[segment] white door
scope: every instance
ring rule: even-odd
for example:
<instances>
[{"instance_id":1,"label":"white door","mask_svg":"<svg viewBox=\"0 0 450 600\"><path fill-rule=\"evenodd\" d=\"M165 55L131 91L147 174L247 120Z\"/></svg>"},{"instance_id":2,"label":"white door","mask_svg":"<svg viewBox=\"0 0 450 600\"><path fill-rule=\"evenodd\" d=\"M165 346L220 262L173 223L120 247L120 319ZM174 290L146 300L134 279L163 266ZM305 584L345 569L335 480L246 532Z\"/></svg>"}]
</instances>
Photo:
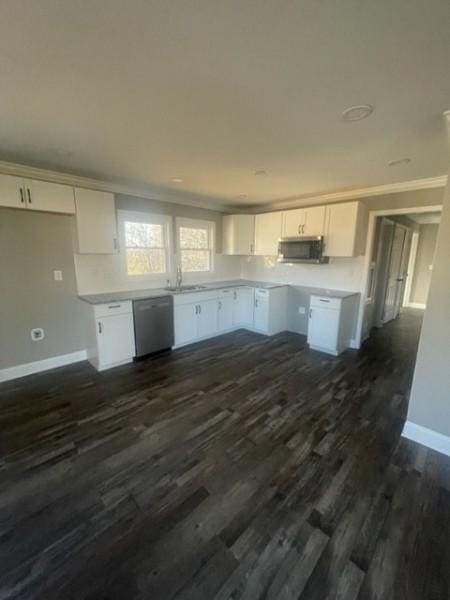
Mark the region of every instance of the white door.
<instances>
[{"instance_id":1,"label":"white door","mask_svg":"<svg viewBox=\"0 0 450 600\"><path fill-rule=\"evenodd\" d=\"M74 192L72 187L66 185L50 183L42 181L26 179L24 182L26 193L26 200L29 208L35 210L71 214L75 214L75 207Z\"/></svg>"},{"instance_id":2,"label":"white door","mask_svg":"<svg viewBox=\"0 0 450 600\"><path fill-rule=\"evenodd\" d=\"M26 195L22 178L6 175L0 175L0 206L20 208L27 208Z\"/></svg>"},{"instance_id":3,"label":"white door","mask_svg":"<svg viewBox=\"0 0 450 600\"><path fill-rule=\"evenodd\" d=\"M131 360L135 353L133 329L133 314L121 314L116 316L105 317L97 320L97 335L99 355L99 366L101 367Z\"/></svg>"},{"instance_id":4,"label":"white door","mask_svg":"<svg viewBox=\"0 0 450 600\"><path fill-rule=\"evenodd\" d=\"M234 292L233 317L233 326L253 327L254 309L254 289L242 287L240 288L236 288Z\"/></svg>"},{"instance_id":5,"label":"white door","mask_svg":"<svg viewBox=\"0 0 450 600\"><path fill-rule=\"evenodd\" d=\"M309 345L330 350L334 353L337 349L339 322L339 310L327 309L328 308L312 307L310 311L307 340Z\"/></svg>"},{"instance_id":6,"label":"white door","mask_svg":"<svg viewBox=\"0 0 450 600\"><path fill-rule=\"evenodd\" d=\"M296 210L283 211L283 218L282 237L298 237L302 235L306 225L306 209L294 209Z\"/></svg>"},{"instance_id":7,"label":"white door","mask_svg":"<svg viewBox=\"0 0 450 600\"><path fill-rule=\"evenodd\" d=\"M271 213L259 214L255 216L255 249L254 254L264 256L276 256L278 253L278 242L282 232L282 212L273 212Z\"/></svg>"},{"instance_id":8,"label":"white door","mask_svg":"<svg viewBox=\"0 0 450 600\"><path fill-rule=\"evenodd\" d=\"M256 296L255 298L254 321L254 328L260 331L264 332L268 332L269 326L269 303L268 299L263 299Z\"/></svg>"},{"instance_id":9,"label":"white door","mask_svg":"<svg viewBox=\"0 0 450 600\"><path fill-rule=\"evenodd\" d=\"M303 230L303 235L308 236L319 236L324 235L325 215L326 206L318 206L318 207L314 207L306 209L306 224Z\"/></svg>"},{"instance_id":10,"label":"white door","mask_svg":"<svg viewBox=\"0 0 450 600\"><path fill-rule=\"evenodd\" d=\"M208 300L198 304L198 338L207 337L216 334L218 330L218 305L217 300Z\"/></svg>"},{"instance_id":11,"label":"white door","mask_svg":"<svg viewBox=\"0 0 450 600\"><path fill-rule=\"evenodd\" d=\"M175 341L176 345L184 344L193 341L197 340L198 322L198 304L187 304L174 307L174 315Z\"/></svg>"},{"instance_id":12,"label":"white door","mask_svg":"<svg viewBox=\"0 0 450 600\"><path fill-rule=\"evenodd\" d=\"M113 254L118 252L116 216L115 212L114 195L110 193L88 190L80 188L75 188L76 222L78 241L78 252L90 254Z\"/></svg>"},{"instance_id":13,"label":"white door","mask_svg":"<svg viewBox=\"0 0 450 600\"><path fill-rule=\"evenodd\" d=\"M403 280L401 276L401 272L403 261L403 254L405 242L406 228L396 224L390 252L389 267L384 305L383 322L386 323L398 316L400 304L400 295L403 288Z\"/></svg>"},{"instance_id":14,"label":"white door","mask_svg":"<svg viewBox=\"0 0 450 600\"><path fill-rule=\"evenodd\" d=\"M233 328L233 298L231 294L229 296L223 297L218 301L218 330L221 332L227 331Z\"/></svg>"}]
</instances>

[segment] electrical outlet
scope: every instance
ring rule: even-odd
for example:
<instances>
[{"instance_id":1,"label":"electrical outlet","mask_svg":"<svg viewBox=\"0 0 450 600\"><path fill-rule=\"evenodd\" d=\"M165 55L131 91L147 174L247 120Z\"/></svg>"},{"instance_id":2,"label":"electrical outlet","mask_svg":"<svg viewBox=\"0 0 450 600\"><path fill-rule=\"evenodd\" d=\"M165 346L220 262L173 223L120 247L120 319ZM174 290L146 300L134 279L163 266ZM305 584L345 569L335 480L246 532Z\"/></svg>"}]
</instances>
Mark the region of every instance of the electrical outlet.
<instances>
[{"instance_id":1,"label":"electrical outlet","mask_svg":"<svg viewBox=\"0 0 450 600\"><path fill-rule=\"evenodd\" d=\"M45 337L45 333L43 329L41 328L35 328L31 330L30 334L33 341L39 341L44 339Z\"/></svg>"},{"instance_id":2,"label":"electrical outlet","mask_svg":"<svg viewBox=\"0 0 450 600\"><path fill-rule=\"evenodd\" d=\"M298 313L303 315L306 314L306 307L302 306L299 306L298 309Z\"/></svg>"},{"instance_id":3,"label":"electrical outlet","mask_svg":"<svg viewBox=\"0 0 450 600\"><path fill-rule=\"evenodd\" d=\"M62 271L60 270L54 270L53 273L55 282L56 281L62 281L63 279Z\"/></svg>"}]
</instances>

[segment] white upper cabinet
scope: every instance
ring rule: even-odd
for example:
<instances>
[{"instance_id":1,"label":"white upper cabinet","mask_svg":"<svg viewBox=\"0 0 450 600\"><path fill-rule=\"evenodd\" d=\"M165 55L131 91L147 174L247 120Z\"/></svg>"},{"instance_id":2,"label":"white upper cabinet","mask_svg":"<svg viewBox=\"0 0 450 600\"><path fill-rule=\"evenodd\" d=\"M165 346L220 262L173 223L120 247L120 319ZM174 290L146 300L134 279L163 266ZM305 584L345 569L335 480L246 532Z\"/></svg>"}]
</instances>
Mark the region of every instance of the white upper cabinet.
<instances>
[{"instance_id":1,"label":"white upper cabinet","mask_svg":"<svg viewBox=\"0 0 450 600\"><path fill-rule=\"evenodd\" d=\"M278 241L282 233L282 212L272 212L270 213L257 214L255 217L255 241L254 254L264 256L276 256L278 253Z\"/></svg>"},{"instance_id":2,"label":"white upper cabinet","mask_svg":"<svg viewBox=\"0 0 450 600\"><path fill-rule=\"evenodd\" d=\"M302 237L319 236L324 234L326 206L317 206L287 211L283 211L282 237Z\"/></svg>"},{"instance_id":3,"label":"white upper cabinet","mask_svg":"<svg viewBox=\"0 0 450 600\"><path fill-rule=\"evenodd\" d=\"M326 206L326 218L324 255L332 257L352 257L365 254L365 250L367 227L367 208L360 202L356 201Z\"/></svg>"},{"instance_id":4,"label":"white upper cabinet","mask_svg":"<svg viewBox=\"0 0 450 600\"><path fill-rule=\"evenodd\" d=\"M37 180L25 179L24 183L28 208L34 210L68 214L75 214L75 209L74 192L72 187L67 185L51 183Z\"/></svg>"},{"instance_id":5,"label":"white upper cabinet","mask_svg":"<svg viewBox=\"0 0 450 600\"><path fill-rule=\"evenodd\" d=\"M66 185L58 184L6 175L0 175L0 206L4 206L32 210L68 214L75 214L75 206L73 188Z\"/></svg>"},{"instance_id":6,"label":"white upper cabinet","mask_svg":"<svg viewBox=\"0 0 450 600\"><path fill-rule=\"evenodd\" d=\"M26 208L25 192L22 178L6 175L0 175L0 206L19 208Z\"/></svg>"},{"instance_id":7,"label":"white upper cabinet","mask_svg":"<svg viewBox=\"0 0 450 600\"><path fill-rule=\"evenodd\" d=\"M226 255L254 255L255 224L255 215L227 215L223 217L223 228L222 253Z\"/></svg>"},{"instance_id":8,"label":"white upper cabinet","mask_svg":"<svg viewBox=\"0 0 450 600\"><path fill-rule=\"evenodd\" d=\"M116 213L115 211L114 196L112 193L94 191L75 187L76 220L77 248L78 253L85 254L113 254L118 252Z\"/></svg>"}]
</instances>

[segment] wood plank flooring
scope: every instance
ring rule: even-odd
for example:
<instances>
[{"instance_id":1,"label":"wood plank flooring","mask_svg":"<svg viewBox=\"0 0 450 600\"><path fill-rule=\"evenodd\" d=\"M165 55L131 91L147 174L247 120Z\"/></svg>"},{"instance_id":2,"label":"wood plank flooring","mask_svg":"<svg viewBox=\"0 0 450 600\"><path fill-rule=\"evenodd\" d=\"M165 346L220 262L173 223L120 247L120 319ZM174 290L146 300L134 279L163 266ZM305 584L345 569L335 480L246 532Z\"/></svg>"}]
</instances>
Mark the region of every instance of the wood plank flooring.
<instances>
[{"instance_id":1,"label":"wood plank flooring","mask_svg":"<svg viewBox=\"0 0 450 600\"><path fill-rule=\"evenodd\" d=\"M360 352L350 351L336 359L307 349L304 337L286 333L268 338L244 330L108 372L96 373L86 362L1 385L0 390L0 599L112 600L117 599L205 600L270 599L332 600L443 600L449 598L450 548L450 459L401 438L420 327L420 313L411 311L375 334Z\"/></svg>"}]
</instances>

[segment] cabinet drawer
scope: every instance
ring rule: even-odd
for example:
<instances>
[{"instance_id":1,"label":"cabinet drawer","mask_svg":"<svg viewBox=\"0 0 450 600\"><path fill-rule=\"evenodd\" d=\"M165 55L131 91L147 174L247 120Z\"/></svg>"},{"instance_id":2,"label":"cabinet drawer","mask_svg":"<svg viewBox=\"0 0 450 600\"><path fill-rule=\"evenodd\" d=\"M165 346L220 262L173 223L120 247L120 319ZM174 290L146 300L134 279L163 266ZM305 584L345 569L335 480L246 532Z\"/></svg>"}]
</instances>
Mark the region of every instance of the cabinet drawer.
<instances>
[{"instance_id":1,"label":"cabinet drawer","mask_svg":"<svg viewBox=\"0 0 450 600\"><path fill-rule=\"evenodd\" d=\"M332 298L325 296L311 296L311 301L310 303L311 307L315 307L326 308L335 310L339 310L341 305L341 299L337 298Z\"/></svg>"},{"instance_id":2,"label":"cabinet drawer","mask_svg":"<svg viewBox=\"0 0 450 600\"><path fill-rule=\"evenodd\" d=\"M190 304L200 303L207 300L213 300L218 298L219 296L218 290L206 290L201 292L186 292L178 294L174 294L174 305L176 306Z\"/></svg>"},{"instance_id":3,"label":"cabinet drawer","mask_svg":"<svg viewBox=\"0 0 450 600\"><path fill-rule=\"evenodd\" d=\"M262 299L268 299L269 297L269 290L264 288L256 288L255 291L255 296Z\"/></svg>"},{"instance_id":4,"label":"cabinet drawer","mask_svg":"<svg viewBox=\"0 0 450 600\"><path fill-rule=\"evenodd\" d=\"M132 313L132 301L123 301L121 302L111 302L106 304L94 305L94 313L96 318L111 316L119 314L123 314Z\"/></svg>"},{"instance_id":5,"label":"cabinet drawer","mask_svg":"<svg viewBox=\"0 0 450 600\"><path fill-rule=\"evenodd\" d=\"M220 289L219 292L219 297L222 298L231 297L233 296L234 288L227 288L223 289Z\"/></svg>"}]
</instances>

